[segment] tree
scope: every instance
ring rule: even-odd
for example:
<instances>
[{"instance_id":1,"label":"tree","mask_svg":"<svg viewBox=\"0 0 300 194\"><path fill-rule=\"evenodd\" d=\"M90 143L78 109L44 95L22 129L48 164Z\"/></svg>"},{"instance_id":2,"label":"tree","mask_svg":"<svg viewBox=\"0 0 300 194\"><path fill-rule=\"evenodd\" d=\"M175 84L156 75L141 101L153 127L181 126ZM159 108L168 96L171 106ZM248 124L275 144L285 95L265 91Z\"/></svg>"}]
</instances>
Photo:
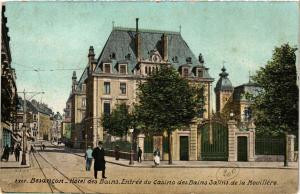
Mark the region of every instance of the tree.
<instances>
[{"instance_id":1,"label":"tree","mask_svg":"<svg viewBox=\"0 0 300 194\"><path fill-rule=\"evenodd\" d=\"M275 48L273 55L271 60L267 62L266 66L257 71L253 79L262 89L256 97L254 97L254 103L253 107L255 115L255 123L257 127L257 133L264 135L279 135L285 132L292 132L298 135L298 91L296 69L296 57L295 52L297 49L287 44L285 44L280 47Z\"/></svg>"},{"instance_id":2,"label":"tree","mask_svg":"<svg viewBox=\"0 0 300 194\"><path fill-rule=\"evenodd\" d=\"M146 132L154 134L157 133L162 134L165 130L168 135L169 144L168 148L169 160L169 164L172 164L172 143L171 134L174 130L179 129L190 124L193 119L203 113L204 109L203 87L195 84L193 85L189 83L186 79L182 78L174 68L168 67L162 65L159 71L153 74L146 79L146 82L140 84L138 93L139 103L136 107L137 119L144 124L147 130Z\"/></svg>"},{"instance_id":3,"label":"tree","mask_svg":"<svg viewBox=\"0 0 300 194\"><path fill-rule=\"evenodd\" d=\"M129 128L132 127L132 120L133 120L132 116L129 112L128 110L128 106L124 103L123 103L116 105L116 108L110 113L112 114L103 114L101 119L102 125L107 131L110 135L117 136L121 137L127 134Z\"/></svg>"}]
</instances>

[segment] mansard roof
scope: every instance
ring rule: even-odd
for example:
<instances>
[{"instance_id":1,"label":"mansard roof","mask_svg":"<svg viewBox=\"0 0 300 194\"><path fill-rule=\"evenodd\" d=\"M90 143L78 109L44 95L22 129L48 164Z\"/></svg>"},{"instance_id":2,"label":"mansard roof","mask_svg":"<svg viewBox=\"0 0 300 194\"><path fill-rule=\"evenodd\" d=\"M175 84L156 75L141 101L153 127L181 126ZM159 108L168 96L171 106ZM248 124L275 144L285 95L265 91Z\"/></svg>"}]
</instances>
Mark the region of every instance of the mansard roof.
<instances>
[{"instance_id":1,"label":"mansard roof","mask_svg":"<svg viewBox=\"0 0 300 194\"><path fill-rule=\"evenodd\" d=\"M182 37L180 33L176 32L151 30L141 29L139 31L140 34L141 46L140 52L141 56L141 60L145 60L150 58L150 54L154 51L158 51L162 57L162 38L163 34L167 35L168 41L168 61L176 70L182 65L187 63L187 59L189 58L191 67L198 66L204 66L197 59ZM101 63L110 62L113 67L118 63L126 61L128 65L128 74L133 74L133 70L137 63L135 38L136 34L136 30L132 28L127 28L115 27L110 34L104 47L98 58L97 62L98 62L95 72L99 73L103 71L100 67ZM211 78L207 71L204 78ZM114 68L112 68L112 72L115 73L118 71ZM209 69L204 69L206 71Z\"/></svg>"}]
</instances>

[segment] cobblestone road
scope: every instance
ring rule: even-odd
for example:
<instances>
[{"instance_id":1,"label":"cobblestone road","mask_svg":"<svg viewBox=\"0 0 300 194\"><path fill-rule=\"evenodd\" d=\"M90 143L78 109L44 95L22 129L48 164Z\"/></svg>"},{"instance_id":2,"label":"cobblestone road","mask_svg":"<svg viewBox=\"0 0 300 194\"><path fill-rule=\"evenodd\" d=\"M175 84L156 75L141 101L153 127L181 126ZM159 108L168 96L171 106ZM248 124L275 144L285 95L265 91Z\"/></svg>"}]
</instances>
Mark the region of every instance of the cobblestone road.
<instances>
[{"instance_id":1,"label":"cobblestone road","mask_svg":"<svg viewBox=\"0 0 300 194\"><path fill-rule=\"evenodd\" d=\"M85 172L85 163L83 157L66 152L62 149L50 148L43 152L31 154L31 168L23 169L0 169L0 185L2 192L39 192L56 193L61 192L84 193L218 193L294 193L297 191L298 179L298 169L272 169L238 168L132 168L107 163L107 174L108 179L102 179L95 180L93 177L93 171Z\"/></svg>"}]
</instances>

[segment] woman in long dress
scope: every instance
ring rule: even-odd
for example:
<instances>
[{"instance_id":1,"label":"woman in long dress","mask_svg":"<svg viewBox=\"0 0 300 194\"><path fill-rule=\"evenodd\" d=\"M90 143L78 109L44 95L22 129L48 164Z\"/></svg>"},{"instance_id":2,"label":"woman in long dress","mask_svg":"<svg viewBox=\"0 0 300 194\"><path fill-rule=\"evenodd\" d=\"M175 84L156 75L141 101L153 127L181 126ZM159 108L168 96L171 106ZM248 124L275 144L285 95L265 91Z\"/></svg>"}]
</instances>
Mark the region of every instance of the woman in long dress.
<instances>
[{"instance_id":1,"label":"woman in long dress","mask_svg":"<svg viewBox=\"0 0 300 194\"><path fill-rule=\"evenodd\" d=\"M158 148L154 151L154 162L155 166L159 165L160 163L160 152Z\"/></svg>"}]
</instances>

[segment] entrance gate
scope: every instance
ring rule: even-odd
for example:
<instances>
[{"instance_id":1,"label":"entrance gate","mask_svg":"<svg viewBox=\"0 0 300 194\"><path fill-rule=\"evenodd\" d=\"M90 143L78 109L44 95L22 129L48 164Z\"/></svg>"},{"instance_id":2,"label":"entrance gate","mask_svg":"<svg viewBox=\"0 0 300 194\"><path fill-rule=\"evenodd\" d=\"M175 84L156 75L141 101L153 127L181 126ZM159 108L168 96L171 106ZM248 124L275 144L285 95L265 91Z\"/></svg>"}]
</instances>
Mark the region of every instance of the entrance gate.
<instances>
[{"instance_id":1,"label":"entrance gate","mask_svg":"<svg viewBox=\"0 0 300 194\"><path fill-rule=\"evenodd\" d=\"M201 158L202 160L211 161L227 161L228 159L228 129L227 125L222 123L222 122L217 120L213 120L211 121L207 120L198 127L198 132L201 138Z\"/></svg>"}]
</instances>

